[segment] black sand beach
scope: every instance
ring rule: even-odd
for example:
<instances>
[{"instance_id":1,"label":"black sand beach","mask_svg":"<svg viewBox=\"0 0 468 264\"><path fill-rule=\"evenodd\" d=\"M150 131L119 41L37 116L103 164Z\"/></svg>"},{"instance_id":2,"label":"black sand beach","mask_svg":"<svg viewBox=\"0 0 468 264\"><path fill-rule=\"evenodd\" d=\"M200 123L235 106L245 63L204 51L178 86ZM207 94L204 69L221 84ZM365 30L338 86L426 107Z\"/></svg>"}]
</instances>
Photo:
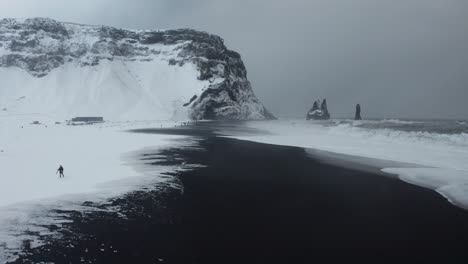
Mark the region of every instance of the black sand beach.
<instances>
[{"instance_id":1,"label":"black sand beach","mask_svg":"<svg viewBox=\"0 0 468 264\"><path fill-rule=\"evenodd\" d=\"M185 127L180 129L143 131L150 133L179 133L196 136L199 140L197 147L167 149L162 152L164 159L153 159L150 154L141 157L156 165L188 163L205 165L192 170L175 172L170 176L183 187L183 191L162 184L155 190L141 190L113 200L108 205L94 205L101 208L119 208L117 212L68 212L71 222L61 232L62 238L49 241L47 245L29 250L14 263L54 262L59 263L223 263L235 261L239 263L289 263L293 261L290 257L307 259L309 263L335 259L352 260L370 258L380 262L390 256L404 257L398 262L406 262L413 259L433 261L437 258L462 264L468 255L468 212L453 206L436 192L408 184L395 179L357 170L342 168L314 160L301 148L277 146L249 142L215 136L210 129Z\"/></svg>"}]
</instances>

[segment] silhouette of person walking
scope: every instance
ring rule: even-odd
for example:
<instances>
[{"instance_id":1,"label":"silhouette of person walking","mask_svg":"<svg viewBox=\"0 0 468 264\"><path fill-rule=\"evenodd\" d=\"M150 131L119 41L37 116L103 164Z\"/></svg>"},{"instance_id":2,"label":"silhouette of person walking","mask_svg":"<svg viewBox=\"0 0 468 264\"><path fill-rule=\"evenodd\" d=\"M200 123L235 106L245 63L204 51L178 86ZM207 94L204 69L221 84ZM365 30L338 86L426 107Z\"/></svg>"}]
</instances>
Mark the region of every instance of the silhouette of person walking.
<instances>
[{"instance_id":1,"label":"silhouette of person walking","mask_svg":"<svg viewBox=\"0 0 468 264\"><path fill-rule=\"evenodd\" d=\"M62 165L61 164L57 171L57 173L61 173L59 174L59 178L65 177L64 176L64 172L63 174L64 170L64 169Z\"/></svg>"}]
</instances>

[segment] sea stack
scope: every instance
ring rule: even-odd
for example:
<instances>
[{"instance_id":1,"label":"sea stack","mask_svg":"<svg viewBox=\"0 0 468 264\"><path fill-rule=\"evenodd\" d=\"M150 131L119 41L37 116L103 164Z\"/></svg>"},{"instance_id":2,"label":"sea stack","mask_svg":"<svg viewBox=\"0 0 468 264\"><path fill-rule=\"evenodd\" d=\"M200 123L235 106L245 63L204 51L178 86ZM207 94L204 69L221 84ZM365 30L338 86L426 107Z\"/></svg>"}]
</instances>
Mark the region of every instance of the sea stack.
<instances>
[{"instance_id":1,"label":"sea stack","mask_svg":"<svg viewBox=\"0 0 468 264\"><path fill-rule=\"evenodd\" d=\"M327 106L327 102L325 98L321 103L320 100L315 101L312 108L308 111L306 118L308 120L312 119L315 120L326 120L330 119L330 115Z\"/></svg>"},{"instance_id":2,"label":"sea stack","mask_svg":"<svg viewBox=\"0 0 468 264\"><path fill-rule=\"evenodd\" d=\"M356 107L355 116L355 120L362 120L361 113L361 108L360 104L357 104Z\"/></svg>"}]
</instances>

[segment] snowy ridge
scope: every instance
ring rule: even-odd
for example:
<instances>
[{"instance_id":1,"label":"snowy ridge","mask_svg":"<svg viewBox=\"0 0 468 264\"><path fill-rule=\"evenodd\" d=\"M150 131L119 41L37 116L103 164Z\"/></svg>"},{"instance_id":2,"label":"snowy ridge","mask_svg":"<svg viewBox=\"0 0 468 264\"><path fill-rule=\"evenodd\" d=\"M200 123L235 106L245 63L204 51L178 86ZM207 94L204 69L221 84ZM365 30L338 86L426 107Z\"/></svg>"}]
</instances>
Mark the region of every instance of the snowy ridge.
<instances>
[{"instance_id":1,"label":"snowy ridge","mask_svg":"<svg viewBox=\"0 0 468 264\"><path fill-rule=\"evenodd\" d=\"M163 31L151 30L126 30L103 26L92 26L58 22L47 18L20 19L0 19L0 78L2 82L0 89L0 111L7 111L11 114L43 113L63 118L69 118L80 115L101 115L108 119L117 120L208 119L263 119L272 117L255 96L247 77L247 72L239 54L226 48L221 38L207 33L187 29ZM18 103L19 98L25 99Z\"/></svg>"},{"instance_id":2,"label":"snowy ridge","mask_svg":"<svg viewBox=\"0 0 468 264\"><path fill-rule=\"evenodd\" d=\"M386 164L379 168L385 172L397 175L401 180L437 191L455 205L468 209L468 133L462 133L448 134L412 131L401 131L394 129L372 129L360 126L367 122L380 123L389 121L361 121L351 122L340 120L335 120L327 122L315 122L299 120L280 120L268 122L249 122L247 126L270 132L266 135L256 136L247 136L235 137L239 139L271 144L294 146L314 149L364 158L368 165ZM407 125L421 123L418 121L405 121ZM389 161L388 165L384 162L378 162L374 159Z\"/></svg>"}]
</instances>

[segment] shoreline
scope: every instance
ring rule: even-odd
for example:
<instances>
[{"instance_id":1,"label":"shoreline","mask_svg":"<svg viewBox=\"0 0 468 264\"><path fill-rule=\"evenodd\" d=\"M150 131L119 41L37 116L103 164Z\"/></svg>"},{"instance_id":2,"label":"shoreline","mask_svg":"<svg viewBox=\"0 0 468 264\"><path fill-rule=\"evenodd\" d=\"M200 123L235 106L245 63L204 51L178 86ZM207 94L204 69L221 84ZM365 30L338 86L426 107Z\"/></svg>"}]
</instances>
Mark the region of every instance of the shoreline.
<instances>
[{"instance_id":1,"label":"shoreline","mask_svg":"<svg viewBox=\"0 0 468 264\"><path fill-rule=\"evenodd\" d=\"M176 189L169 185L161 186L156 191L140 190L109 201L109 205L98 205L104 210L89 213L69 212L70 223L66 224L61 239L52 240L45 246L29 251L30 255L12 263L51 261L58 263L91 259L93 263L152 263L159 259L169 263L229 262L234 257L256 256L256 258L245 258L242 262L255 262L259 258L279 262L275 257L302 256L307 258L352 256L357 257L406 256L432 260L434 256L457 260L468 257L468 212L452 205L434 191L406 183L397 179L331 165L311 158L303 148L271 145L215 136L208 130L184 127L179 133L192 136L198 142L194 146L169 147L159 151L142 154L141 159L155 166L197 165L188 170L170 172L166 174L184 188ZM175 134L177 129L155 129L150 132ZM104 212L107 207L118 208L117 212Z\"/></svg>"},{"instance_id":2,"label":"shoreline","mask_svg":"<svg viewBox=\"0 0 468 264\"><path fill-rule=\"evenodd\" d=\"M359 125L362 121L342 123L329 126L323 123L306 122L302 120L283 120L269 123L257 121L246 122L246 127L253 129L261 129L268 132L261 135L235 135L231 137L260 143L299 147L307 149L316 158L340 166L362 170L366 170L373 173L394 177L406 182L429 189L441 194L454 205L464 209L468 209L468 178L468 169L466 161L468 157L467 145L468 141L467 134L442 134L408 130L388 129L380 127L366 128Z\"/></svg>"}]
</instances>

